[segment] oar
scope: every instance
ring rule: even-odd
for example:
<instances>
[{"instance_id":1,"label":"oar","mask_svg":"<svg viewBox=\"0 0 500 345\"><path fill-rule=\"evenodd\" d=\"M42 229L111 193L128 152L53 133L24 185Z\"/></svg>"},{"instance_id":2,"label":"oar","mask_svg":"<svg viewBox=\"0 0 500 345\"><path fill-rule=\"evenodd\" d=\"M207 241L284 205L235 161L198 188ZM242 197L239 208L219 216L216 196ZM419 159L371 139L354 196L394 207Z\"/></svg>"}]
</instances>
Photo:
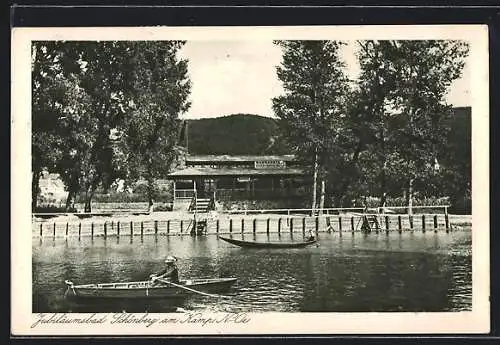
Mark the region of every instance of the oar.
<instances>
[{"instance_id":1,"label":"oar","mask_svg":"<svg viewBox=\"0 0 500 345\"><path fill-rule=\"evenodd\" d=\"M212 297L229 298L231 297L229 296L219 295L206 293L204 292L189 288L182 285L176 284L166 280L159 278L154 278L154 279L167 284L190 291L196 293L206 296Z\"/></svg>"}]
</instances>

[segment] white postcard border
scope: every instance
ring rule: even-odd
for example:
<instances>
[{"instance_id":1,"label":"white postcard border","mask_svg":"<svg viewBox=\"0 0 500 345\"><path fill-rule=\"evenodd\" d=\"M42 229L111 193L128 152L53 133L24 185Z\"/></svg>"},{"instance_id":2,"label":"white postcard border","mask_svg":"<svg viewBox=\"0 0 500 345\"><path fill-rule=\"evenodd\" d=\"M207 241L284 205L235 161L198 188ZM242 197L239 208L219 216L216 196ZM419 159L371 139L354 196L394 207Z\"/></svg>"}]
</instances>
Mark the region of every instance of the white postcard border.
<instances>
[{"instance_id":1,"label":"white postcard border","mask_svg":"<svg viewBox=\"0 0 500 345\"><path fill-rule=\"evenodd\" d=\"M168 335L190 334L194 335L215 334L396 334L442 333L447 334L486 333L490 330L489 280L489 113L488 28L484 25L423 25L419 26L322 26L300 27L170 27L82 28L13 28L12 33L12 60L11 83L12 87L11 140L11 220L11 331L13 335ZM473 215L472 243L473 279L473 307L472 312L438 313L268 313L233 315L232 321L226 322L224 313L216 314L204 313L192 316L193 323L185 319L189 316L176 314L147 314L146 317L166 320L178 318L177 322L157 322L148 327L141 324L112 324L114 314L65 314L64 318L107 318L107 323L51 323L34 325L41 315L31 312L32 281L31 238L31 129L30 125L31 103L31 41L47 40L234 40L282 39L332 39L343 40L366 39L458 39L470 41L472 58L472 145L473 189L472 193ZM216 320L220 322L203 321L202 318ZM145 314L132 314L139 318Z\"/></svg>"}]
</instances>

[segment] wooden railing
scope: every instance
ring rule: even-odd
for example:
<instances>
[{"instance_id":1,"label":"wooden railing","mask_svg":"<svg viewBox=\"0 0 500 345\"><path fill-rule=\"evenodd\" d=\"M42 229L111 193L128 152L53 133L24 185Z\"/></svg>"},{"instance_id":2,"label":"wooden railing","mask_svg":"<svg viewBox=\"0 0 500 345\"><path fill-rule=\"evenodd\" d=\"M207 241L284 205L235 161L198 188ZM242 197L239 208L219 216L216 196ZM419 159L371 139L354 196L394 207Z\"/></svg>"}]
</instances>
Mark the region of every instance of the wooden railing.
<instances>
[{"instance_id":1,"label":"wooden railing","mask_svg":"<svg viewBox=\"0 0 500 345\"><path fill-rule=\"evenodd\" d=\"M277 198L298 197L308 195L307 191L302 191L294 189L258 189L232 188L228 189L218 188L215 192L215 197L217 200L240 199L254 199Z\"/></svg>"},{"instance_id":2,"label":"wooden railing","mask_svg":"<svg viewBox=\"0 0 500 345\"><path fill-rule=\"evenodd\" d=\"M344 208L326 208L320 209L302 208L280 209L251 209L229 210L225 211L225 213L234 214L242 214L246 215L257 214L283 214L290 215L297 214L301 215L306 214L331 215L349 213L376 214L406 214L408 207L398 206L391 207L390 205L384 208L364 208L360 207ZM412 206L414 213L436 213L434 212L422 212L426 210L442 210L442 214L448 214L449 205L443 205L441 206L438 205L434 206Z\"/></svg>"},{"instance_id":3,"label":"wooden railing","mask_svg":"<svg viewBox=\"0 0 500 345\"><path fill-rule=\"evenodd\" d=\"M175 193L174 197L177 198L182 198L189 199L193 197L195 193L195 190L193 189L177 189L176 191L175 189Z\"/></svg>"},{"instance_id":4,"label":"wooden railing","mask_svg":"<svg viewBox=\"0 0 500 345\"><path fill-rule=\"evenodd\" d=\"M190 206L189 204L188 211L192 211L196 209L196 203L197 199L196 197L196 193L194 193L191 199Z\"/></svg>"}]
</instances>

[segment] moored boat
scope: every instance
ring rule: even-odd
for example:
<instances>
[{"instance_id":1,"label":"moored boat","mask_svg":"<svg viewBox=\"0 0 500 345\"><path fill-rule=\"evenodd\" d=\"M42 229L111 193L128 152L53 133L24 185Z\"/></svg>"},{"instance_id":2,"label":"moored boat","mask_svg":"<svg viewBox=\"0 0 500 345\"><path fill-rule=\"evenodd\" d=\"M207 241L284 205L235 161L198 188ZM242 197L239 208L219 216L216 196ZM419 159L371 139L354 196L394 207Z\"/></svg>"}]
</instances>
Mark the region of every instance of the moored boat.
<instances>
[{"instance_id":1,"label":"moored boat","mask_svg":"<svg viewBox=\"0 0 500 345\"><path fill-rule=\"evenodd\" d=\"M288 242L277 242L279 241L272 242L268 242L246 241L240 240L219 236L219 238L227 242L241 247L256 248L302 248L313 244L317 242L316 239L306 241Z\"/></svg>"},{"instance_id":2,"label":"moored boat","mask_svg":"<svg viewBox=\"0 0 500 345\"><path fill-rule=\"evenodd\" d=\"M65 294L66 298L75 299L181 299L197 292L203 293L218 292L227 292L230 288L238 279L231 277L229 278L189 279L182 280L177 284L173 285L169 284L154 284L150 281L122 282L112 283L102 283L79 285L75 285L72 281L65 280L67 287Z\"/></svg>"}]
</instances>

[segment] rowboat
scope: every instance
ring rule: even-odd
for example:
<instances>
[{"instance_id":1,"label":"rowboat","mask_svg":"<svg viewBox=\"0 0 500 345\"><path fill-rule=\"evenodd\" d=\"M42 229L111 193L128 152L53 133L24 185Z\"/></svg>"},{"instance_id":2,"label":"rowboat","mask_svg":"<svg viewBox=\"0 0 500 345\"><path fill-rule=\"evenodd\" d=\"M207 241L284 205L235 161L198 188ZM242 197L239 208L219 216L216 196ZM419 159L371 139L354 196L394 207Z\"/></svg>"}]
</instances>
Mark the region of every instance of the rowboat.
<instances>
[{"instance_id":1,"label":"rowboat","mask_svg":"<svg viewBox=\"0 0 500 345\"><path fill-rule=\"evenodd\" d=\"M313 244L317 242L317 239L305 241L299 242L264 242L248 241L238 240L230 238L226 238L219 235L219 238L227 242L241 247L256 248L300 248L308 246Z\"/></svg>"},{"instance_id":2,"label":"rowboat","mask_svg":"<svg viewBox=\"0 0 500 345\"><path fill-rule=\"evenodd\" d=\"M237 279L230 277L228 278L192 279L182 280L174 286L170 284L154 284L150 281L122 282L114 283L104 283L77 285L68 280L65 281L67 288L64 296L69 299L172 299L183 299L196 292L204 293L215 292L227 292Z\"/></svg>"}]
</instances>

